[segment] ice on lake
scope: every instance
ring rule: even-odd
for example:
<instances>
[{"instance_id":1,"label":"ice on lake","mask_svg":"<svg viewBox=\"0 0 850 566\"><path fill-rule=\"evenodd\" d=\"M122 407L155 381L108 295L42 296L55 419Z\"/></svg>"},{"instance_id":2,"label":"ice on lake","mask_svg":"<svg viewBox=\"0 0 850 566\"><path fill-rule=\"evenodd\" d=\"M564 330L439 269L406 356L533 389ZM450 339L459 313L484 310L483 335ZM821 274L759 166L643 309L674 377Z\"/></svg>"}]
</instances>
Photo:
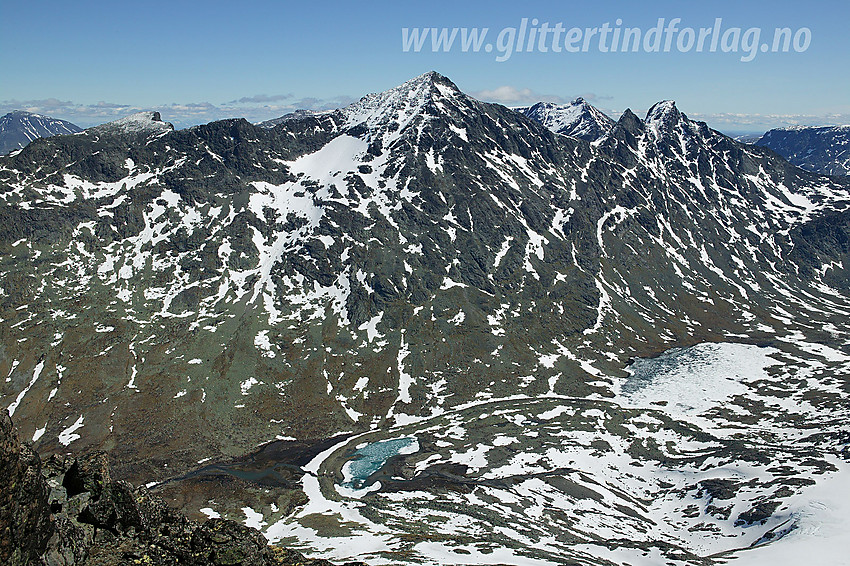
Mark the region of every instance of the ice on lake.
<instances>
[{"instance_id":1,"label":"ice on lake","mask_svg":"<svg viewBox=\"0 0 850 566\"><path fill-rule=\"evenodd\" d=\"M768 378L767 368L780 363L770 355L780 352L776 348L734 343L703 343L691 347L671 349L654 358L643 358L635 360L627 369L631 376L615 385L615 392L623 405L646 407L664 406L665 412L676 415L698 415L711 408L720 405L736 395L748 393L748 383Z\"/></svg>"},{"instance_id":2,"label":"ice on lake","mask_svg":"<svg viewBox=\"0 0 850 566\"><path fill-rule=\"evenodd\" d=\"M397 455L415 453L418 449L418 442L415 438L404 437L375 442L359 447L349 461L343 466L342 471L345 478L342 486L356 491L364 488L369 478L376 472L380 470L389 459Z\"/></svg>"}]
</instances>

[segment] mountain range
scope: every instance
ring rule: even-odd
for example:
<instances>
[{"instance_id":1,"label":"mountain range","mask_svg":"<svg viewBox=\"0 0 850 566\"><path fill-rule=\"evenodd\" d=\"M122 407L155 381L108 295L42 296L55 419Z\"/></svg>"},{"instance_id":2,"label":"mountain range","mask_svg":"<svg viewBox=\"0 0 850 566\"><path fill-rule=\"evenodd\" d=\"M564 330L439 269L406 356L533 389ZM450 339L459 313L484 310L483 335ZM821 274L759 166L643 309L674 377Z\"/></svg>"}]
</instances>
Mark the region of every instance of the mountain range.
<instances>
[{"instance_id":1,"label":"mountain range","mask_svg":"<svg viewBox=\"0 0 850 566\"><path fill-rule=\"evenodd\" d=\"M4 155L14 150L22 148L33 140L38 138L77 133L83 130L79 127L69 122L24 111L17 110L0 117L0 155Z\"/></svg>"},{"instance_id":2,"label":"mountain range","mask_svg":"<svg viewBox=\"0 0 850 566\"><path fill-rule=\"evenodd\" d=\"M644 558L681 564L713 564L807 526L794 507L818 482L846 477L850 292L850 180L804 171L767 148L737 142L682 113L671 100L656 103L642 120L628 109L615 123L581 100L564 109L542 104L518 111L474 100L439 73L432 72L333 112L295 114L257 126L236 118L176 131L156 113L142 113L71 136L38 139L0 162L0 400L41 453L108 451L118 476L145 485L190 514L238 518L276 540L331 558L414 562L624 564Z\"/></svg>"},{"instance_id":3,"label":"mountain range","mask_svg":"<svg viewBox=\"0 0 850 566\"><path fill-rule=\"evenodd\" d=\"M773 129L764 134L755 144L772 149L796 165L804 169L828 175L850 175L850 126L801 126Z\"/></svg>"}]
</instances>

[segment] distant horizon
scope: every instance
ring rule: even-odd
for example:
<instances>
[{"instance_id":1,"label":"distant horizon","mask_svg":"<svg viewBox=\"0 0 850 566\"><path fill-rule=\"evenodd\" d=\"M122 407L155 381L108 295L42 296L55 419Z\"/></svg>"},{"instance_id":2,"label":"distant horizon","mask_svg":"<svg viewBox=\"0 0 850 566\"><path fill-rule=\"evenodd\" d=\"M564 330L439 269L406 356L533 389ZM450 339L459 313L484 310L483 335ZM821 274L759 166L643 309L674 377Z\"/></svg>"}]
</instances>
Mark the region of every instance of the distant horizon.
<instances>
[{"instance_id":1,"label":"distant horizon","mask_svg":"<svg viewBox=\"0 0 850 566\"><path fill-rule=\"evenodd\" d=\"M90 128L105 124L137 113L152 112L159 112L161 117L164 122L172 123L176 130L183 130L221 120L235 119L239 119L243 118L255 125L265 121L276 119L295 112L308 109L297 108L291 112L277 116L274 116L257 121L248 120L245 116L233 116L218 118L209 122L201 122L179 126L171 120L159 110L147 110L141 109L126 114L118 115L113 119L105 121L99 121L87 124L78 123L58 115L53 115L43 114L22 109L16 109L8 111L3 116L16 112L24 112L33 115L62 120L84 129ZM766 130L744 130L740 131L732 130L718 130L725 134L733 136L762 134L774 128L770 128ZM812 125L800 125L796 127L821 127L844 126L844 124L816 124ZM603 111L603 113L616 120L623 113L621 112L616 114ZM519 105L517 106L507 106L513 110L526 107L529 105ZM631 110L643 120L646 112L640 113L634 110ZM331 112L336 109L317 111L320 112ZM684 115L689 115L685 111Z\"/></svg>"},{"instance_id":2,"label":"distant horizon","mask_svg":"<svg viewBox=\"0 0 850 566\"><path fill-rule=\"evenodd\" d=\"M823 0L815 6L790 0L767 3L720 0L711 4L663 0L635 4L612 0L567 5L553 0L494 6L479 0L460 2L397 3L380 0L365 6L334 0L321 5L254 0L238 5L218 0L201 3L152 0L141 5L91 0L71 4L54 0L35 3L5 3L0 21L0 115L18 108L68 120L83 127L103 123L138 110L157 110L180 128L228 117L243 117L255 123L300 109L323 110L344 106L371 92L382 92L433 68L456 82L462 91L481 100L515 106L541 101L568 102L578 95L611 116L631 107L638 114L659 100L674 99L682 111L720 131L755 132L782 126L850 124L850 75L840 71L850 59L850 37L845 28L850 6L838 0ZM51 33L34 33L32 24Z\"/></svg>"},{"instance_id":3,"label":"distant horizon","mask_svg":"<svg viewBox=\"0 0 850 566\"><path fill-rule=\"evenodd\" d=\"M108 116L100 115L96 118L88 117L83 113L70 113L66 112L47 113L38 108L7 108L5 102L0 103L0 117L18 111L66 121L85 129L111 122L133 114L145 112L159 112L162 120L171 123L177 131L222 120L243 118L253 124L275 119L298 111L323 112L330 112L356 102L360 98L351 98L336 106L325 105L319 109L299 106L283 107L284 113L266 108L244 108L248 111L243 114L227 114L224 110L209 111L212 115L209 120L204 120L202 116L196 116L199 120L189 121L180 118L180 108L173 105L155 106L149 108L113 105ZM818 123L791 123L760 128L756 127L744 128L734 126L728 127L719 127L705 119L702 114L689 112L676 103L678 109L690 119L707 123L709 127L730 136L744 136L761 135L772 129L798 127L822 127L845 126L850 124L850 118L845 124L838 121ZM473 98L486 102L501 104L512 109L527 107L539 103L552 103L560 105L567 105L577 98L584 98L581 94L570 99L550 100L525 101L521 104L506 104L475 95L484 93L464 93ZM616 121L626 110L630 110L643 120L649 109L634 109L628 107L621 111L611 110L587 100L585 101ZM169 116L169 110L175 110L175 117ZM372 91L363 95L382 91ZM74 119L77 115L84 119Z\"/></svg>"}]
</instances>

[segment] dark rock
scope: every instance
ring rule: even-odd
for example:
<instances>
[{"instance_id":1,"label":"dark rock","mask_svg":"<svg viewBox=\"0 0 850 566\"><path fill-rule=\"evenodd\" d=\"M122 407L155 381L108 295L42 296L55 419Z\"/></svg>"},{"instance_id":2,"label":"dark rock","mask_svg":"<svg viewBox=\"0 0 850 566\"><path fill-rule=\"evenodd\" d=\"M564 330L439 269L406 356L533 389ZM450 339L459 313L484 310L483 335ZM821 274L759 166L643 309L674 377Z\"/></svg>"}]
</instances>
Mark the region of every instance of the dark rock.
<instances>
[{"instance_id":1,"label":"dark rock","mask_svg":"<svg viewBox=\"0 0 850 566\"><path fill-rule=\"evenodd\" d=\"M311 560L294 551L269 546L260 532L229 520L214 519L201 523L191 521L142 487L136 488L127 482L113 479L109 462L104 453L98 452L79 458L51 457L43 464L27 444L21 445L7 412L0 414L0 508L0 564L12 566L40 565L45 566L111 566L124 564L214 566L285 566L290 565L323 566L331 564L323 560Z\"/></svg>"},{"instance_id":2,"label":"dark rock","mask_svg":"<svg viewBox=\"0 0 850 566\"><path fill-rule=\"evenodd\" d=\"M195 530L192 536L191 545L193 554L192 563L199 565L214 564L218 566L261 566L270 563L270 555L266 541L258 531L230 521L221 519L211 519Z\"/></svg>"},{"instance_id":3,"label":"dark rock","mask_svg":"<svg viewBox=\"0 0 850 566\"><path fill-rule=\"evenodd\" d=\"M0 414L0 498L0 563L11 566L35 564L38 558L44 551L53 531L48 503L48 491L40 474L40 459L30 446L20 444L8 413L4 409Z\"/></svg>"},{"instance_id":4,"label":"dark rock","mask_svg":"<svg viewBox=\"0 0 850 566\"><path fill-rule=\"evenodd\" d=\"M86 460L77 460L73 462L64 476L62 483L66 490L69 497L88 492L95 498L99 497L105 485L111 483L111 474L106 453L96 452Z\"/></svg>"},{"instance_id":5,"label":"dark rock","mask_svg":"<svg viewBox=\"0 0 850 566\"><path fill-rule=\"evenodd\" d=\"M763 524L769 519L782 502L775 500L763 500L755 503L751 509L740 514L735 522L735 526L759 524Z\"/></svg>"},{"instance_id":6,"label":"dark rock","mask_svg":"<svg viewBox=\"0 0 850 566\"><path fill-rule=\"evenodd\" d=\"M782 156L795 165L810 171L832 175L850 175L850 159L847 154L850 146L850 126L823 126L821 127L796 127L773 129L767 132L755 142L756 145L769 148Z\"/></svg>"}]
</instances>

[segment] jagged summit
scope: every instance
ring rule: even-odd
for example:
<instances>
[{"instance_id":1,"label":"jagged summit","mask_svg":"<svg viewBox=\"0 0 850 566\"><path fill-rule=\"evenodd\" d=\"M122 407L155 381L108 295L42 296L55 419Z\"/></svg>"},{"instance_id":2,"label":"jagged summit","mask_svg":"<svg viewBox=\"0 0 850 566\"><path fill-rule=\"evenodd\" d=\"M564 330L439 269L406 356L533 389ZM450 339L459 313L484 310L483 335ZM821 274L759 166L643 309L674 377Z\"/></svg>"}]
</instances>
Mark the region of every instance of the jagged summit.
<instances>
[{"instance_id":1,"label":"jagged summit","mask_svg":"<svg viewBox=\"0 0 850 566\"><path fill-rule=\"evenodd\" d=\"M642 128L643 124L642 120L630 109L628 107L621 115L617 122L618 125L625 128L630 130L634 130Z\"/></svg>"},{"instance_id":2,"label":"jagged summit","mask_svg":"<svg viewBox=\"0 0 850 566\"><path fill-rule=\"evenodd\" d=\"M391 132L401 132L417 117L435 115L470 106L471 100L449 79L434 71L429 71L396 87L380 93L375 93L365 96L359 101L341 109L346 128L364 124L370 131L387 129Z\"/></svg>"},{"instance_id":3,"label":"jagged summit","mask_svg":"<svg viewBox=\"0 0 850 566\"><path fill-rule=\"evenodd\" d=\"M687 121L687 117L678 110L675 101L671 100L664 100L653 105L649 110L644 121L648 130L654 133L657 139L660 139L664 134L673 132L678 124L684 120Z\"/></svg>"},{"instance_id":4,"label":"jagged summit","mask_svg":"<svg viewBox=\"0 0 850 566\"><path fill-rule=\"evenodd\" d=\"M627 108L618 119L612 128L611 134L606 138L614 144L621 142L635 150L637 149L637 140L643 133L645 129L644 123L631 109Z\"/></svg>"},{"instance_id":5,"label":"jagged summit","mask_svg":"<svg viewBox=\"0 0 850 566\"><path fill-rule=\"evenodd\" d=\"M174 130L173 124L163 121L159 112L155 111L142 111L86 130L87 132L100 133L112 132L125 133L144 133L165 132Z\"/></svg>"},{"instance_id":6,"label":"jagged summit","mask_svg":"<svg viewBox=\"0 0 850 566\"><path fill-rule=\"evenodd\" d=\"M438 117L444 118L470 112L475 101L466 95L448 78L435 71L429 71L383 92L367 94L358 101L337 110L318 112L307 110L299 110L277 118L258 123L257 126L268 129L289 122L324 116L331 117L332 128L342 131L359 131L358 136L365 130L369 137L379 136L385 138L384 143L400 138L410 125Z\"/></svg>"},{"instance_id":7,"label":"jagged summit","mask_svg":"<svg viewBox=\"0 0 850 566\"><path fill-rule=\"evenodd\" d=\"M518 111L539 122L553 132L580 138L590 141L595 141L607 135L610 131L614 124L613 120L602 112L587 102L581 97L577 97L571 103L563 105L547 102L539 102L528 108L522 108Z\"/></svg>"},{"instance_id":8,"label":"jagged summit","mask_svg":"<svg viewBox=\"0 0 850 566\"><path fill-rule=\"evenodd\" d=\"M674 100L663 100L656 103L647 111L646 120L648 122L653 120L662 119L668 116L679 116L680 114Z\"/></svg>"}]
</instances>

